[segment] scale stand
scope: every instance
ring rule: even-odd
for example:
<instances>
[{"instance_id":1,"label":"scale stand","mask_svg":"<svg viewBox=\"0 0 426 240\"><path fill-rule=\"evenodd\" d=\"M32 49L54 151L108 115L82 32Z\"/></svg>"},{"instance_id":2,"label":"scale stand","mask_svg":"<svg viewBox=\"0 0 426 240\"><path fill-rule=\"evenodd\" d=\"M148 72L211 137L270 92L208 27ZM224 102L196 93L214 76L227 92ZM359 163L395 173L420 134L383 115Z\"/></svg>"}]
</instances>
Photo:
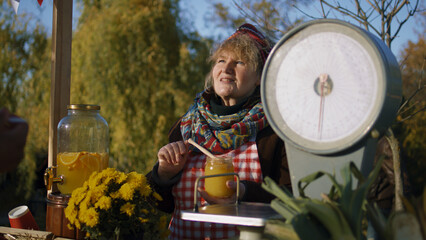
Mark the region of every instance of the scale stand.
<instances>
[{"instance_id":1,"label":"scale stand","mask_svg":"<svg viewBox=\"0 0 426 240\"><path fill-rule=\"evenodd\" d=\"M336 175L337 182L342 182L343 178L340 171L343 167L348 165L352 161L366 179L373 168L374 159L377 143L377 138L372 137L365 140L360 144L355 147L338 154L330 155L317 155L301 150L286 142L285 144L292 185L293 193L295 197L299 196L298 184L299 180L311 174L319 171L328 172ZM307 196L314 198L321 199L321 193L328 193L332 184L328 178L322 177L310 183L308 187L304 191ZM353 189L357 184L356 179L353 183Z\"/></svg>"}]
</instances>

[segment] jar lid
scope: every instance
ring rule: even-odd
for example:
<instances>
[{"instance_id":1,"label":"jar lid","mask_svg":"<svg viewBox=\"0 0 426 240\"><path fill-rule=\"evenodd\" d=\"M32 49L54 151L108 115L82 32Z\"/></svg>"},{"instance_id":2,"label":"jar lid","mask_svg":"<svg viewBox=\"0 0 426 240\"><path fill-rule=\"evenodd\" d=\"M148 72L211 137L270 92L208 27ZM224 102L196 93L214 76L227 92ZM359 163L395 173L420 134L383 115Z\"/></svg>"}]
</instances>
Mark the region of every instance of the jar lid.
<instances>
[{"instance_id":1,"label":"jar lid","mask_svg":"<svg viewBox=\"0 0 426 240\"><path fill-rule=\"evenodd\" d=\"M224 157L217 157L213 158L207 157L207 161L209 161L213 164L219 164L232 163L233 161L232 157L226 156Z\"/></svg>"},{"instance_id":2,"label":"jar lid","mask_svg":"<svg viewBox=\"0 0 426 240\"><path fill-rule=\"evenodd\" d=\"M67 109L70 110L100 110L100 106L98 105L82 104L69 104L71 105L67 105Z\"/></svg>"}]
</instances>

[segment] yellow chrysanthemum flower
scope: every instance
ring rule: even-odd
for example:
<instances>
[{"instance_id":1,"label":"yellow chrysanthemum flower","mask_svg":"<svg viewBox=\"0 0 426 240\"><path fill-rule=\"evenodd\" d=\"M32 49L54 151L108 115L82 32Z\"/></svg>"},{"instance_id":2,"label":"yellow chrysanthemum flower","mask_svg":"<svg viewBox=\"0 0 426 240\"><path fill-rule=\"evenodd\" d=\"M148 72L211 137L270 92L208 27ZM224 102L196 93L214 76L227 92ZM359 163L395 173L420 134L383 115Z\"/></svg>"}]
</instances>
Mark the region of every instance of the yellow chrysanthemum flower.
<instances>
[{"instance_id":1,"label":"yellow chrysanthemum flower","mask_svg":"<svg viewBox=\"0 0 426 240\"><path fill-rule=\"evenodd\" d=\"M74 226L69 223L67 225L68 229L73 230L74 228Z\"/></svg>"},{"instance_id":2,"label":"yellow chrysanthemum flower","mask_svg":"<svg viewBox=\"0 0 426 240\"><path fill-rule=\"evenodd\" d=\"M134 192L135 190L130 184L126 183L124 184L123 184L119 190L120 195L122 199L128 201L133 199Z\"/></svg>"},{"instance_id":3,"label":"yellow chrysanthemum flower","mask_svg":"<svg viewBox=\"0 0 426 240\"><path fill-rule=\"evenodd\" d=\"M81 202L79 205L80 208L82 209L86 209L92 206L91 201L92 191L89 190L86 194L86 196Z\"/></svg>"},{"instance_id":4,"label":"yellow chrysanthemum flower","mask_svg":"<svg viewBox=\"0 0 426 240\"><path fill-rule=\"evenodd\" d=\"M103 177L112 176L113 176L118 174L116 170L113 168L108 168L104 170L99 174Z\"/></svg>"},{"instance_id":5,"label":"yellow chrysanthemum flower","mask_svg":"<svg viewBox=\"0 0 426 240\"><path fill-rule=\"evenodd\" d=\"M163 201L163 198L161 197L162 196L157 193L157 192L153 192L152 194L154 198L155 198L160 201Z\"/></svg>"},{"instance_id":6,"label":"yellow chrysanthemum flower","mask_svg":"<svg viewBox=\"0 0 426 240\"><path fill-rule=\"evenodd\" d=\"M66 218L69 220L70 224L74 224L75 223L77 219L77 215L78 213L76 209L72 207L67 207L64 211Z\"/></svg>"},{"instance_id":7,"label":"yellow chrysanthemum flower","mask_svg":"<svg viewBox=\"0 0 426 240\"><path fill-rule=\"evenodd\" d=\"M90 204L90 198L86 198L80 203L79 208L79 213L83 212L90 208L91 207Z\"/></svg>"},{"instance_id":8,"label":"yellow chrysanthemum flower","mask_svg":"<svg viewBox=\"0 0 426 240\"><path fill-rule=\"evenodd\" d=\"M125 173L120 172L116 179L116 182L119 184L123 183L125 180L126 182L127 176Z\"/></svg>"},{"instance_id":9,"label":"yellow chrysanthemum flower","mask_svg":"<svg viewBox=\"0 0 426 240\"><path fill-rule=\"evenodd\" d=\"M144 214L148 214L149 212L149 211L145 209L141 209L140 212Z\"/></svg>"},{"instance_id":10,"label":"yellow chrysanthemum flower","mask_svg":"<svg viewBox=\"0 0 426 240\"><path fill-rule=\"evenodd\" d=\"M76 220L74 223L74 225L77 229L81 229L81 225L80 221Z\"/></svg>"},{"instance_id":11,"label":"yellow chrysanthemum flower","mask_svg":"<svg viewBox=\"0 0 426 240\"><path fill-rule=\"evenodd\" d=\"M102 177L101 174L97 174L97 172L93 172L88 181L88 187L91 189L96 188L94 187L98 186L101 181Z\"/></svg>"},{"instance_id":12,"label":"yellow chrysanthemum flower","mask_svg":"<svg viewBox=\"0 0 426 240\"><path fill-rule=\"evenodd\" d=\"M146 179L144 175L136 173L137 172L132 172L128 174L127 182L135 189L140 188L146 184Z\"/></svg>"},{"instance_id":13,"label":"yellow chrysanthemum flower","mask_svg":"<svg viewBox=\"0 0 426 240\"><path fill-rule=\"evenodd\" d=\"M99 219L99 214L104 213L112 215L114 209L119 210L123 215L123 219L120 220L119 227L125 229L130 223L134 223L136 219L141 225L137 227L142 227L147 233L150 232L158 238L162 239L169 234L167 227L167 217L160 217L159 212L155 208L156 201L154 199L161 201L162 197L150 188L144 175L133 172L126 174L109 167L101 172L93 173L88 180L84 182L83 187L75 189L72 194L65 211L65 215L71 225L79 229L83 228L90 236L102 236L108 238L115 236L114 230L117 226L117 223L112 224L107 218ZM135 211L140 208L137 212Z\"/></svg>"},{"instance_id":14,"label":"yellow chrysanthemum flower","mask_svg":"<svg viewBox=\"0 0 426 240\"><path fill-rule=\"evenodd\" d=\"M117 192L113 192L109 194L112 199L115 199L120 198L120 194L117 190Z\"/></svg>"},{"instance_id":15,"label":"yellow chrysanthemum flower","mask_svg":"<svg viewBox=\"0 0 426 240\"><path fill-rule=\"evenodd\" d=\"M91 203L94 204L103 196L104 196L106 191L107 191L107 186L105 185L100 185L92 189L91 198Z\"/></svg>"},{"instance_id":16,"label":"yellow chrysanthemum flower","mask_svg":"<svg viewBox=\"0 0 426 240\"><path fill-rule=\"evenodd\" d=\"M106 186L107 185L111 182L114 182L115 179L114 176L110 175L112 176L105 176L103 182Z\"/></svg>"},{"instance_id":17,"label":"yellow chrysanthemum flower","mask_svg":"<svg viewBox=\"0 0 426 240\"><path fill-rule=\"evenodd\" d=\"M124 213L128 215L128 216L132 216L134 212L135 204L132 204L128 202L126 203L122 206L121 205L120 212L123 213Z\"/></svg>"},{"instance_id":18,"label":"yellow chrysanthemum flower","mask_svg":"<svg viewBox=\"0 0 426 240\"><path fill-rule=\"evenodd\" d=\"M73 191L70 199L68 203L73 202L77 205L85 198L86 194L86 192L87 188L83 187L78 187L80 188L77 188Z\"/></svg>"},{"instance_id":19,"label":"yellow chrysanthemum flower","mask_svg":"<svg viewBox=\"0 0 426 240\"><path fill-rule=\"evenodd\" d=\"M92 227L93 227L98 224L99 220L99 214L96 210L95 208L90 208L86 211L84 212L81 218L82 218L82 222L86 224L87 226Z\"/></svg>"},{"instance_id":20,"label":"yellow chrysanthemum flower","mask_svg":"<svg viewBox=\"0 0 426 240\"><path fill-rule=\"evenodd\" d=\"M99 200L95 205L95 207L99 207L98 208L103 210L107 210L111 208L111 204L112 202L111 198L106 196L102 196Z\"/></svg>"},{"instance_id":21,"label":"yellow chrysanthemum flower","mask_svg":"<svg viewBox=\"0 0 426 240\"><path fill-rule=\"evenodd\" d=\"M140 188L140 194L144 197L146 197L150 195L152 191L151 187L148 185L147 185L142 188Z\"/></svg>"}]
</instances>

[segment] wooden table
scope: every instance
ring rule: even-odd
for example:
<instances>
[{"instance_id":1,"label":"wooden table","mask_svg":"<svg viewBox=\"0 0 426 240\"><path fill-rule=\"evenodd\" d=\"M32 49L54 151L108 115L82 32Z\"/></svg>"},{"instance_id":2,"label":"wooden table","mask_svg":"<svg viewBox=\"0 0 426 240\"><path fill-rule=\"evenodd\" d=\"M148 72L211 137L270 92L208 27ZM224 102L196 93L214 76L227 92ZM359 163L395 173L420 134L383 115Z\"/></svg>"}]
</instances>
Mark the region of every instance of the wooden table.
<instances>
[{"instance_id":1,"label":"wooden table","mask_svg":"<svg viewBox=\"0 0 426 240\"><path fill-rule=\"evenodd\" d=\"M70 239L58 237L55 237L53 233L44 231L30 230L5 227L0 226L0 239L7 239L9 240L20 239L49 240L72 240Z\"/></svg>"}]
</instances>

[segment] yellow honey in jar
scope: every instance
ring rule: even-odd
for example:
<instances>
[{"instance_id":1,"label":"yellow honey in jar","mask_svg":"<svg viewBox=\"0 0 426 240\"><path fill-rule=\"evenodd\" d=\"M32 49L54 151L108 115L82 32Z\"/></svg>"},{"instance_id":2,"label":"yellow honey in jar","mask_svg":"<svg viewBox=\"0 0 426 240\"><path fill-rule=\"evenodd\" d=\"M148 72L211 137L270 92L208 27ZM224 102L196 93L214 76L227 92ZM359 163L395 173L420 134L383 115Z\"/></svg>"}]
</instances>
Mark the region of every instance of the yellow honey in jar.
<instances>
[{"instance_id":1,"label":"yellow honey in jar","mask_svg":"<svg viewBox=\"0 0 426 240\"><path fill-rule=\"evenodd\" d=\"M90 176L93 172L97 172L107 168L108 166L108 158L109 158L107 153L96 153L83 151L81 152L68 152L58 153L57 158L57 176L63 176L63 183L58 185L59 191L63 194L71 194L73 190L79 187L83 186L83 184Z\"/></svg>"},{"instance_id":2,"label":"yellow honey in jar","mask_svg":"<svg viewBox=\"0 0 426 240\"><path fill-rule=\"evenodd\" d=\"M215 177L205 178L205 191L211 196L222 198L230 197L235 192L226 186L226 182L229 180L233 180L235 176L231 176L227 176ZM231 158L214 158L214 159L207 157L207 160L205 168L205 176L218 174L229 173L233 173L234 171L233 163Z\"/></svg>"}]
</instances>

